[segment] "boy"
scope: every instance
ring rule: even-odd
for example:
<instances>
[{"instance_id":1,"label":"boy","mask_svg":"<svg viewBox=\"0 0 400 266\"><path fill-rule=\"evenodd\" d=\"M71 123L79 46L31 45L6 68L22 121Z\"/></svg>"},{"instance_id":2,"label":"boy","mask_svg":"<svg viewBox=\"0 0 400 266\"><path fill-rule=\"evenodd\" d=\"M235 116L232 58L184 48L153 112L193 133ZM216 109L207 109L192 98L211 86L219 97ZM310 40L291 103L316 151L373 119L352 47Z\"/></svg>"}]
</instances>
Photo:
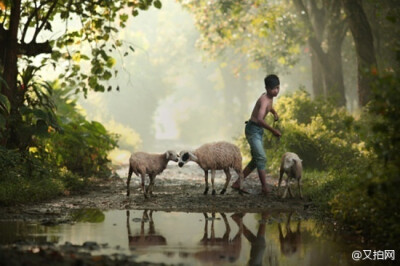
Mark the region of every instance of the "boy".
<instances>
[{"instance_id":1,"label":"boy","mask_svg":"<svg viewBox=\"0 0 400 266\"><path fill-rule=\"evenodd\" d=\"M274 116L275 122L279 119L278 115L273 108L273 98L278 95L280 88L279 78L275 75L272 74L267 76L264 80L266 92L261 95L257 101L251 114L250 120L246 121L245 132L246 138L250 146L252 159L243 171L244 179L256 168L257 168L259 178L262 185L262 193L266 195L269 191L266 184L266 175L265 166L267 160L263 146L263 133L264 129L270 130L275 137L280 137L282 133L278 130L273 128L264 121L265 117L270 111ZM232 184L232 188L239 189L239 180L236 180L234 184Z\"/></svg>"}]
</instances>

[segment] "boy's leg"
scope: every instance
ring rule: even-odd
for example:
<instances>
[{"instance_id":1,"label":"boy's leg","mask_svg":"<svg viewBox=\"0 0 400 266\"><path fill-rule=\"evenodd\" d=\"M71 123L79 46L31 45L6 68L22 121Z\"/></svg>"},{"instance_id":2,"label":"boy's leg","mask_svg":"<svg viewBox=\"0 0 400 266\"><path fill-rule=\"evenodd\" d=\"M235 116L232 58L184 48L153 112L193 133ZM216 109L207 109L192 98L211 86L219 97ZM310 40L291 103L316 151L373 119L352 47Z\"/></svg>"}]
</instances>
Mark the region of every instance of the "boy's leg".
<instances>
[{"instance_id":1,"label":"boy's leg","mask_svg":"<svg viewBox=\"0 0 400 266\"><path fill-rule=\"evenodd\" d=\"M265 167L267 160L263 145L263 141L262 134L260 134L250 143L252 151L252 156L254 161L257 168L258 175L262 186L262 192L263 194L267 194L269 192L267 187L266 180L266 172Z\"/></svg>"},{"instance_id":2,"label":"boy's leg","mask_svg":"<svg viewBox=\"0 0 400 266\"><path fill-rule=\"evenodd\" d=\"M256 167L252 160L244 169L243 172L243 179L245 179ZM231 187L237 189L235 188L239 189L239 177L232 185Z\"/></svg>"},{"instance_id":3,"label":"boy's leg","mask_svg":"<svg viewBox=\"0 0 400 266\"><path fill-rule=\"evenodd\" d=\"M267 186L266 181L266 171L262 169L258 169L257 171L258 171L259 178L262 185L262 193L265 194L269 193L270 191Z\"/></svg>"}]
</instances>

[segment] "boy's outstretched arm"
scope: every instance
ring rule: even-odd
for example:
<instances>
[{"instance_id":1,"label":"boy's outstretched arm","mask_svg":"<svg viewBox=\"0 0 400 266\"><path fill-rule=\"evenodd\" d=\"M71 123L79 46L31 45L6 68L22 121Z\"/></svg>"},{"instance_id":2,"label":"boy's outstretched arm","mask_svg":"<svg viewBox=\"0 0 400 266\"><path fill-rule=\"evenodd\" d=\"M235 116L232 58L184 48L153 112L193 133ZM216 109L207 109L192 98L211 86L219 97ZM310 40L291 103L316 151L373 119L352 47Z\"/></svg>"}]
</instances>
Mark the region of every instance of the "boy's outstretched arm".
<instances>
[{"instance_id":1,"label":"boy's outstretched arm","mask_svg":"<svg viewBox=\"0 0 400 266\"><path fill-rule=\"evenodd\" d=\"M271 112L274 116L274 120L277 121L279 120L279 117L275 109L272 107L271 110Z\"/></svg>"},{"instance_id":2,"label":"boy's outstretched arm","mask_svg":"<svg viewBox=\"0 0 400 266\"><path fill-rule=\"evenodd\" d=\"M277 130L272 127L265 122L264 118L265 118L268 103L267 101L263 101L260 103L260 107L257 114L257 121L259 125L273 133L275 136L280 137L281 135L281 133Z\"/></svg>"}]
</instances>

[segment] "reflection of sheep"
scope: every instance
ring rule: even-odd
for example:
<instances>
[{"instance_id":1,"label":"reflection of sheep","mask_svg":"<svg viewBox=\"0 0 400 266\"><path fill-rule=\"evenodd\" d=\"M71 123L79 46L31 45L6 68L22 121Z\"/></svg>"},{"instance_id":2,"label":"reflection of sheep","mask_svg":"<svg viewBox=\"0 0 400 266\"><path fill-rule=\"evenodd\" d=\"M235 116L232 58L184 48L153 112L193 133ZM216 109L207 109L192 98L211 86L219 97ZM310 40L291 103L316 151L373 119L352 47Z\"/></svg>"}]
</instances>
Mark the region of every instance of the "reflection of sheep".
<instances>
[{"instance_id":1,"label":"reflection of sheep","mask_svg":"<svg viewBox=\"0 0 400 266\"><path fill-rule=\"evenodd\" d=\"M300 231L301 224L300 219L297 223L296 231L294 233L292 230L290 224L292 213L290 213L287 220L286 225L286 234L284 237L283 232L280 222L278 225L279 235L280 247L281 253L287 256L293 255L299 251L302 242L301 233L301 229Z\"/></svg>"},{"instance_id":2,"label":"reflection of sheep","mask_svg":"<svg viewBox=\"0 0 400 266\"><path fill-rule=\"evenodd\" d=\"M239 258L240 254L242 241L241 239L242 231L241 226L233 239L229 238L231 229L227 218L224 213L220 213L224 223L225 227L225 231L222 237L216 237L216 231L218 231L219 227L215 228L214 224L215 218L215 213L212 213L212 218L208 217L207 213L204 213L205 223L203 238L200 240L200 244L205 247L203 248L204 249L194 253L193 256L202 264L206 264L219 265L220 263L225 264L229 263L232 264ZM208 223L211 218L211 226L210 235L208 228Z\"/></svg>"},{"instance_id":3,"label":"reflection of sheep","mask_svg":"<svg viewBox=\"0 0 400 266\"><path fill-rule=\"evenodd\" d=\"M288 190L291 197L293 197L293 195L290 188L289 183L290 178L292 178L296 179L298 183L299 193L301 198L303 198L301 188L302 166L302 161L298 156L297 154L290 152L286 152L283 156L281 162L280 173L280 177L278 185L278 193L280 187L283 175L285 172L287 175L286 185L286 189L283 194L282 198L285 198Z\"/></svg>"},{"instance_id":4,"label":"reflection of sheep","mask_svg":"<svg viewBox=\"0 0 400 266\"><path fill-rule=\"evenodd\" d=\"M175 151L168 151L163 154L152 154L141 152L133 153L129 160L129 171L127 183L127 196L131 195L130 194L130 189L129 185L133 171L138 177L140 174L141 178L142 184L141 184L144 195L147 199L147 195L145 185L145 178L146 174L149 175L150 181L147 190L151 195L153 189L155 177L159 174L163 172L167 165L170 160L177 162L179 157Z\"/></svg>"},{"instance_id":5,"label":"reflection of sheep","mask_svg":"<svg viewBox=\"0 0 400 266\"><path fill-rule=\"evenodd\" d=\"M224 188L221 192L221 195L225 193L230 180L231 176L229 169L233 168L239 176L240 189L242 189L243 178L242 169L242 157L240 151L238 147L230 143L226 142L217 142L205 144L200 147L193 152L187 151L180 151L179 166L182 167L186 163L190 161L194 161L204 170L205 176L205 183L206 187L204 193L207 194L209 189L208 182L208 170L211 170L212 194L215 195L214 181L215 175L215 170L224 170L226 177L226 181Z\"/></svg>"},{"instance_id":6,"label":"reflection of sheep","mask_svg":"<svg viewBox=\"0 0 400 266\"><path fill-rule=\"evenodd\" d=\"M152 214L153 213L152 209L148 215L147 210L144 210L141 221L140 233L136 234L132 234L130 224L130 212L128 209L126 212L127 218L126 222L127 224L129 247L132 251L139 247L145 247L165 245L167 244L166 238L160 234L156 232ZM149 222L149 228L147 234L145 231L145 222Z\"/></svg>"}]
</instances>

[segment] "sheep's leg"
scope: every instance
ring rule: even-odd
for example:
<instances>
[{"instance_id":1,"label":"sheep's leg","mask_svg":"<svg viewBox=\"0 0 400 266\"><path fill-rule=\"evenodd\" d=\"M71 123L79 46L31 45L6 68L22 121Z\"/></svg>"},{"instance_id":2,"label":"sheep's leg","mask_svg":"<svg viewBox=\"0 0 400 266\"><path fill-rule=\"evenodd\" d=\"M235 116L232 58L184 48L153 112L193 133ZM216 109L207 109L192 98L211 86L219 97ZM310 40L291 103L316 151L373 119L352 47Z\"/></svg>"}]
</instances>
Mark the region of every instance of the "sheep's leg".
<instances>
[{"instance_id":1,"label":"sheep's leg","mask_svg":"<svg viewBox=\"0 0 400 266\"><path fill-rule=\"evenodd\" d=\"M291 179L289 177L288 182L288 190L291 198L295 197L294 196L291 189L289 180Z\"/></svg>"},{"instance_id":2,"label":"sheep's leg","mask_svg":"<svg viewBox=\"0 0 400 266\"><path fill-rule=\"evenodd\" d=\"M207 213L203 213L205 219L205 223L203 237L201 241L199 242L203 242L205 243L207 242L208 234L208 217Z\"/></svg>"},{"instance_id":3,"label":"sheep's leg","mask_svg":"<svg viewBox=\"0 0 400 266\"><path fill-rule=\"evenodd\" d=\"M284 171L281 167L280 172L280 176L278 184L278 197L280 194L280 188L282 180L284 173Z\"/></svg>"},{"instance_id":4,"label":"sheep's leg","mask_svg":"<svg viewBox=\"0 0 400 266\"><path fill-rule=\"evenodd\" d=\"M212 195L216 195L216 193L214 183L215 175L215 171L213 168L211 171L211 175L212 191Z\"/></svg>"},{"instance_id":5,"label":"sheep's leg","mask_svg":"<svg viewBox=\"0 0 400 266\"><path fill-rule=\"evenodd\" d=\"M220 213L224 221L225 227L225 232L223 236L223 239L227 242L229 241L229 237L231 229L229 223L225 214L226 213Z\"/></svg>"},{"instance_id":6,"label":"sheep's leg","mask_svg":"<svg viewBox=\"0 0 400 266\"><path fill-rule=\"evenodd\" d=\"M153 193L153 190L155 178L155 175L150 175L149 178L150 178L150 182L148 186L148 191L146 192L150 195L154 194Z\"/></svg>"},{"instance_id":7,"label":"sheep's leg","mask_svg":"<svg viewBox=\"0 0 400 266\"><path fill-rule=\"evenodd\" d=\"M287 193L289 189L289 176L287 176L286 183L286 187L284 193L282 197L282 199L286 198Z\"/></svg>"},{"instance_id":8,"label":"sheep's leg","mask_svg":"<svg viewBox=\"0 0 400 266\"><path fill-rule=\"evenodd\" d=\"M215 239L215 233L214 224L215 218L215 214L213 211L212 216L211 227L210 238L213 242Z\"/></svg>"},{"instance_id":9,"label":"sheep's leg","mask_svg":"<svg viewBox=\"0 0 400 266\"><path fill-rule=\"evenodd\" d=\"M131 195L130 194L130 183L133 171L133 169L130 165L129 170L127 182L127 196Z\"/></svg>"},{"instance_id":10,"label":"sheep's leg","mask_svg":"<svg viewBox=\"0 0 400 266\"><path fill-rule=\"evenodd\" d=\"M300 197L302 200L303 198L301 187L301 178L300 178L296 181L298 181L298 185Z\"/></svg>"},{"instance_id":11,"label":"sheep's leg","mask_svg":"<svg viewBox=\"0 0 400 266\"><path fill-rule=\"evenodd\" d=\"M145 174L141 174L141 185L143 193L145 198L147 198L147 196L145 184Z\"/></svg>"},{"instance_id":12,"label":"sheep's leg","mask_svg":"<svg viewBox=\"0 0 400 266\"><path fill-rule=\"evenodd\" d=\"M229 169L224 169L224 170L226 177L226 182L223 189L220 193L220 194L224 194L226 191L227 187L229 184L231 177L231 175Z\"/></svg>"},{"instance_id":13,"label":"sheep's leg","mask_svg":"<svg viewBox=\"0 0 400 266\"><path fill-rule=\"evenodd\" d=\"M208 194L209 187L208 182L208 170L204 170L205 176L205 190L203 194L205 195Z\"/></svg>"}]
</instances>

